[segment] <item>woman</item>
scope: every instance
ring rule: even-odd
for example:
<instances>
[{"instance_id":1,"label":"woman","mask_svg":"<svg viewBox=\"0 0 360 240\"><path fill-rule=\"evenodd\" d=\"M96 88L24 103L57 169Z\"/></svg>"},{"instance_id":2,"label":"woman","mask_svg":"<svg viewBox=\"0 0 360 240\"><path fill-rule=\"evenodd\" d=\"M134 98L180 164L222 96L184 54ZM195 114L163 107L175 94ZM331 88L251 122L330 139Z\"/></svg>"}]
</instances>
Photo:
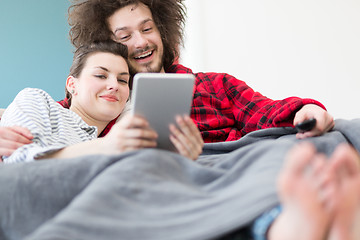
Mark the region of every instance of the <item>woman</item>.
<instances>
[{"instance_id":1,"label":"woman","mask_svg":"<svg viewBox=\"0 0 360 240\"><path fill-rule=\"evenodd\" d=\"M150 128L148 123L145 119L138 116L124 116L104 138L98 138L98 134L106 127L108 123L117 117L124 111L129 95L129 88L128 84L130 77L127 61L127 50L125 46L111 41L94 43L80 47L75 53L74 58L66 84L66 94L69 100L70 108L66 110L55 101L43 90L29 88L22 90L6 110L1 121L1 126L13 126L17 125L28 128L33 136L33 143L24 146L17 150L10 157L4 157L4 163L20 162L46 158L66 158L80 156L87 154L115 154L143 148L156 147L157 134ZM180 154L195 160L202 151L203 142L199 130L189 117L184 117L177 120L178 128L171 127L171 139Z\"/></svg>"}]
</instances>

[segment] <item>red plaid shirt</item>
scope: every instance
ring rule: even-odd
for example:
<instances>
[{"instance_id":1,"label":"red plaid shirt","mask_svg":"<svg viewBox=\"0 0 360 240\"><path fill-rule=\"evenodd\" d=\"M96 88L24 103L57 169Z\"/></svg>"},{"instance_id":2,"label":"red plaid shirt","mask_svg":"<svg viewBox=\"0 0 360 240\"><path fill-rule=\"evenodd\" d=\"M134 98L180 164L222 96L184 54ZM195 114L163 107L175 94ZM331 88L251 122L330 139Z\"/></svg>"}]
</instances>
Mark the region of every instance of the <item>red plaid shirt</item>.
<instances>
[{"instance_id":1,"label":"red plaid shirt","mask_svg":"<svg viewBox=\"0 0 360 240\"><path fill-rule=\"evenodd\" d=\"M236 140L248 133L256 130L275 127L293 126L292 122L295 114L300 108L306 104L315 104L325 109L325 108L320 102L310 99L303 99L296 97L291 97L281 100L272 100L251 89L246 83L230 75L223 73L195 73L196 78L193 102L192 104L191 117L197 125L201 132L205 142L210 142L231 141ZM185 67L179 64L174 64L165 72L172 73L193 73L192 70ZM99 136L105 136L114 124L116 120L112 120ZM58 102L65 107L68 107L66 99Z\"/></svg>"}]
</instances>

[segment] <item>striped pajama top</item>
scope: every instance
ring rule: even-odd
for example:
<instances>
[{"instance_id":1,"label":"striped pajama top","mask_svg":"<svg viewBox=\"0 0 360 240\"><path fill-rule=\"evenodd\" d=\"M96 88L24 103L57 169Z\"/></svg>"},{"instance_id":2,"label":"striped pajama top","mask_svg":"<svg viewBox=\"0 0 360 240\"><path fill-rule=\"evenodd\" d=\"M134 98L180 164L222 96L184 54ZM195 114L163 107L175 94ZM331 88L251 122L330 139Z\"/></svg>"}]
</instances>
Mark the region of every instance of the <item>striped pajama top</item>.
<instances>
[{"instance_id":1,"label":"striped pajama top","mask_svg":"<svg viewBox=\"0 0 360 240\"><path fill-rule=\"evenodd\" d=\"M58 103L47 93L41 89L31 88L24 88L15 98L12 103L8 106L1 119L0 126L20 126L28 128L34 137L33 143L23 146L18 149L9 157L3 157L4 163L28 162L45 155L45 154L59 150L67 146L97 138L98 132L96 126L90 126L84 122L80 116L68 109L64 108Z\"/></svg>"}]
</instances>

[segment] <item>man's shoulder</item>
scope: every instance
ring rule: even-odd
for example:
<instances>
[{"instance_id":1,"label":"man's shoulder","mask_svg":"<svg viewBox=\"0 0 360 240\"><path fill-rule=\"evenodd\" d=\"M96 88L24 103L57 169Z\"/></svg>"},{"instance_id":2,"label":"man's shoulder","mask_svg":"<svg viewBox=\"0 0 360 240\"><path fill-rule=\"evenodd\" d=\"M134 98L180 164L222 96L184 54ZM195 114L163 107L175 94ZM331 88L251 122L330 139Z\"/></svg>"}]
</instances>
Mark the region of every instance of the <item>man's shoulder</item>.
<instances>
[{"instance_id":1,"label":"man's shoulder","mask_svg":"<svg viewBox=\"0 0 360 240\"><path fill-rule=\"evenodd\" d=\"M235 77L227 73L215 72L198 72L194 73L193 70L181 64L172 64L167 70L166 68L166 73L189 73L193 74L198 77L208 77L212 78L217 77L231 78L235 78Z\"/></svg>"},{"instance_id":2,"label":"man's shoulder","mask_svg":"<svg viewBox=\"0 0 360 240\"><path fill-rule=\"evenodd\" d=\"M184 66L180 64L173 64L168 68L167 68L165 72L168 73L192 73L193 75L193 71L191 69Z\"/></svg>"},{"instance_id":3,"label":"man's shoulder","mask_svg":"<svg viewBox=\"0 0 360 240\"><path fill-rule=\"evenodd\" d=\"M196 84L217 85L221 85L225 83L233 85L242 85L246 84L245 82L234 77L234 76L227 73L219 72L198 72L194 73L191 69L184 66L180 64L173 64L168 68L166 72L169 73L190 73L195 75L196 79Z\"/></svg>"}]
</instances>

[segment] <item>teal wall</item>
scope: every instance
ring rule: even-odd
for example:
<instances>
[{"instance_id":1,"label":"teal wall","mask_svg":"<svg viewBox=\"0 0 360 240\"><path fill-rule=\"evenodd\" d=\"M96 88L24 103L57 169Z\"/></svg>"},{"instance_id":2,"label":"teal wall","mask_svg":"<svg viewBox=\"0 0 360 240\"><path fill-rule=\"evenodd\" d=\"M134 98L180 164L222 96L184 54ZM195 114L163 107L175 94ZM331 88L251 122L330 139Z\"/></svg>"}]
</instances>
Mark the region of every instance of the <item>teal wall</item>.
<instances>
[{"instance_id":1,"label":"teal wall","mask_svg":"<svg viewBox=\"0 0 360 240\"><path fill-rule=\"evenodd\" d=\"M68 35L69 27L67 21L67 11L70 4L70 0L0 0L0 108L4 108L9 105L18 92L25 87L34 87L43 89L49 93L56 101L64 98L64 89L67 75L71 64L73 48L69 40Z\"/></svg>"}]
</instances>

